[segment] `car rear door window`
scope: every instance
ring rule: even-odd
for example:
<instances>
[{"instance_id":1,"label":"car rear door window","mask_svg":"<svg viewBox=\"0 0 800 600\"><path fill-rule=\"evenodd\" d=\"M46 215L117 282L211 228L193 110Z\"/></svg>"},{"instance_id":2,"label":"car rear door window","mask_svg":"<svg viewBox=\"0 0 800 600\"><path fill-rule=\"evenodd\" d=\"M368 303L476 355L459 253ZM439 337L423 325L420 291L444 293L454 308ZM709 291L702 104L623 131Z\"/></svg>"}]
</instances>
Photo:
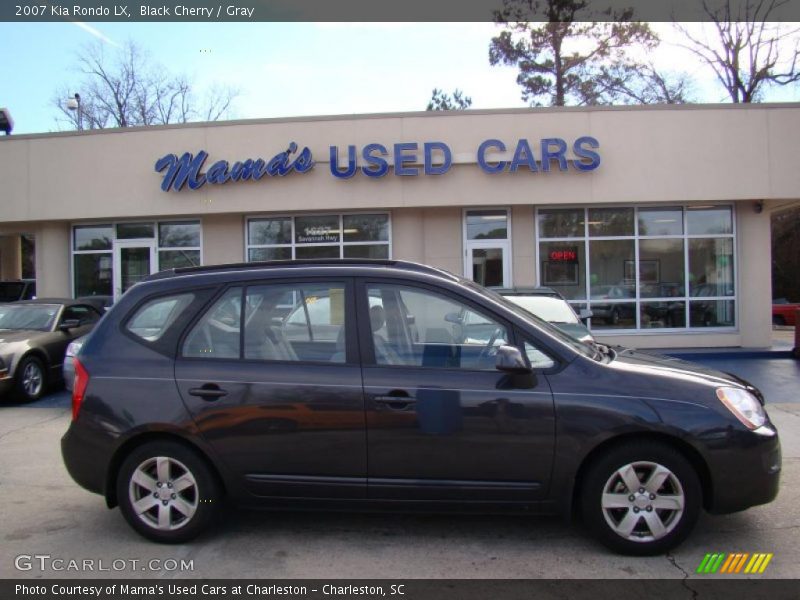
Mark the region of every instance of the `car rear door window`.
<instances>
[{"instance_id":1,"label":"car rear door window","mask_svg":"<svg viewBox=\"0 0 800 600\"><path fill-rule=\"evenodd\" d=\"M343 283L306 283L302 284L276 284L253 286L247 288L245 300L244 358L255 360L300 361L342 363L346 361L345 287Z\"/></svg>"}]
</instances>

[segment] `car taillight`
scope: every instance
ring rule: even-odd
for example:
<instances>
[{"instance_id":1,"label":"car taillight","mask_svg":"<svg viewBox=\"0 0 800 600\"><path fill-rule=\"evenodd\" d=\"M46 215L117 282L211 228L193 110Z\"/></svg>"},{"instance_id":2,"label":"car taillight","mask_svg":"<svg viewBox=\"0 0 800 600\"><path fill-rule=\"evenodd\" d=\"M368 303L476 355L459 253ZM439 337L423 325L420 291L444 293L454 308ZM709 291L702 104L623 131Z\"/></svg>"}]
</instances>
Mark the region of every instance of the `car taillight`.
<instances>
[{"instance_id":1,"label":"car taillight","mask_svg":"<svg viewBox=\"0 0 800 600\"><path fill-rule=\"evenodd\" d=\"M89 381L89 375L85 368L81 363L78 358L74 358L73 361L74 365L75 375L73 386L72 403L72 421L76 420L78 416L84 397L85 392Z\"/></svg>"}]
</instances>

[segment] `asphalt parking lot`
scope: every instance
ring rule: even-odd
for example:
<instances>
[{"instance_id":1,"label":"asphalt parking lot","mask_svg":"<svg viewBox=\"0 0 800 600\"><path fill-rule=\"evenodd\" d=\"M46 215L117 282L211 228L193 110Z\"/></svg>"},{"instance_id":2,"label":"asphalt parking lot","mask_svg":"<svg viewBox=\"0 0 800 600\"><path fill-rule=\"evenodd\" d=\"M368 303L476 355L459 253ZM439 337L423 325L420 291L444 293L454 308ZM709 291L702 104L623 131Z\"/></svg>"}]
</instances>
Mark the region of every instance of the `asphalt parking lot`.
<instances>
[{"instance_id":1,"label":"asphalt parking lot","mask_svg":"<svg viewBox=\"0 0 800 600\"><path fill-rule=\"evenodd\" d=\"M765 573L756 577L793 578L800 576L800 404L796 395L800 385L800 367L795 360L769 366L799 375L776 397L768 397L768 411L780 430L783 448L783 470L780 494L774 503L729 516L703 516L691 538L671 555L648 558L612 556L579 528L552 518L505 516L440 516L361 514L243 512L229 511L215 530L188 545L162 547L142 540L125 524L118 510L107 510L102 498L80 489L69 477L61 462L59 441L70 420L69 396L63 391L30 405L0 405L0 578L86 577L233 578L676 578L713 577L694 573L707 552L769 552L775 555ZM57 559L93 560L94 571L57 570ZM97 572L101 559L108 571Z\"/></svg>"}]
</instances>

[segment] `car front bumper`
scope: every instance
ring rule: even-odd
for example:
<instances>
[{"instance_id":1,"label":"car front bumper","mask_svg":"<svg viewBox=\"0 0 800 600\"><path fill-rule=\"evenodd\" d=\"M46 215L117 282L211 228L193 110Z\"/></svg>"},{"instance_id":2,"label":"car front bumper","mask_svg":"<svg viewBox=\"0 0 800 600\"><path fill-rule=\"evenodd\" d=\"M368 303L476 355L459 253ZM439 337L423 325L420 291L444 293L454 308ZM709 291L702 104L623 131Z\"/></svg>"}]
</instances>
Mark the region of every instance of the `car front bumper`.
<instances>
[{"instance_id":1,"label":"car front bumper","mask_svg":"<svg viewBox=\"0 0 800 600\"><path fill-rule=\"evenodd\" d=\"M769 423L758 430L743 432L739 436L739 443L720 452L715 452L716 457L709 465L712 481L711 500L708 511L715 514L725 514L740 511L751 507L768 503L775 499L778 494L782 461L780 439L774 427Z\"/></svg>"},{"instance_id":2,"label":"car front bumper","mask_svg":"<svg viewBox=\"0 0 800 600\"><path fill-rule=\"evenodd\" d=\"M6 394L12 390L14 386L14 382L13 377L7 375L0 377L0 397Z\"/></svg>"}]
</instances>

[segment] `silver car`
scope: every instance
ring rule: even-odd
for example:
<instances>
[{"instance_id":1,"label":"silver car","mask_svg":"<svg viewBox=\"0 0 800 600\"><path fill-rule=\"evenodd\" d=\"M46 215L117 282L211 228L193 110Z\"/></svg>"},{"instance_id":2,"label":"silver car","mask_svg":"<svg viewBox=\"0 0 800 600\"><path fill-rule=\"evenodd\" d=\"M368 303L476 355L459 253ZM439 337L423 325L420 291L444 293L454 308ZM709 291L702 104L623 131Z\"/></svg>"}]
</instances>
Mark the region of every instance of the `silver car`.
<instances>
[{"instance_id":1,"label":"silver car","mask_svg":"<svg viewBox=\"0 0 800 600\"><path fill-rule=\"evenodd\" d=\"M85 341L88 336L83 336L71 342L67 347L63 364L63 376L65 387L68 391L72 392L75 376L74 359L78 354Z\"/></svg>"},{"instance_id":2,"label":"silver car","mask_svg":"<svg viewBox=\"0 0 800 600\"><path fill-rule=\"evenodd\" d=\"M40 398L54 382L60 381L66 348L71 341L88 333L102 316L99 310L90 305L67 299L37 299L0 305L0 395L6 396L10 393L23 400L34 400Z\"/></svg>"}]
</instances>

